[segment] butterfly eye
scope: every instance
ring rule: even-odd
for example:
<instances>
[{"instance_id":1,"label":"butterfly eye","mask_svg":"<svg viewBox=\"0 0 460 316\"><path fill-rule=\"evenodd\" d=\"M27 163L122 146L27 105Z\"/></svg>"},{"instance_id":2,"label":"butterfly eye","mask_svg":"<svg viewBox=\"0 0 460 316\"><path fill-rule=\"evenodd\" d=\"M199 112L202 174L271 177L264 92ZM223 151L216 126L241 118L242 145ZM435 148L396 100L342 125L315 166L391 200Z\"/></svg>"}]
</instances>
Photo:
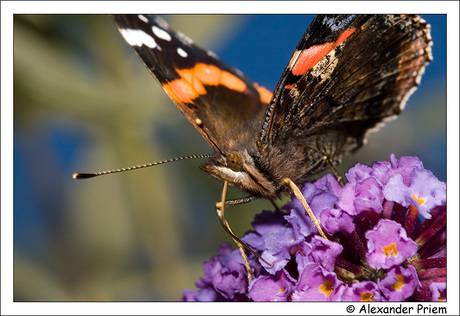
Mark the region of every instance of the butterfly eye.
<instances>
[{"instance_id":1,"label":"butterfly eye","mask_svg":"<svg viewBox=\"0 0 460 316\"><path fill-rule=\"evenodd\" d=\"M243 168L243 162L241 156L237 153L229 153L226 157L227 168L228 167L235 172L238 172L242 170Z\"/></svg>"}]
</instances>

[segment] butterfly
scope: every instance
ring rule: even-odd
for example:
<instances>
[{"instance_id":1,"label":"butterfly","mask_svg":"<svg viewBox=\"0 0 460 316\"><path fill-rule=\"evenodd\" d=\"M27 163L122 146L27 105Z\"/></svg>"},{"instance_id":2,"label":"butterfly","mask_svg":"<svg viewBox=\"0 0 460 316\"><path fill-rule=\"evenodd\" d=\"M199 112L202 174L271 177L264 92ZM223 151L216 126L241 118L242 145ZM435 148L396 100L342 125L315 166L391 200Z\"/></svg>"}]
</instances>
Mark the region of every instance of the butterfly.
<instances>
[{"instance_id":1,"label":"butterfly","mask_svg":"<svg viewBox=\"0 0 460 316\"><path fill-rule=\"evenodd\" d=\"M340 162L342 155L358 150L365 142L367 134L387 120L395 117L402 111L407 100L419 84L425 67L432 60L430 26L418 15L317 15L296 47L273 93L253 82L237 69L227 65L213 53L199 47L188 37L171 29L162 18L143 15L114 15L113 18L123 36L178 108L212 148L214 154L199 168L225 183L221 203L217 208L222 224L240 249L243 256L242 243L232 232L224 217L223 211L227 183L249 193L255 198L261 197L272 200L287 194L315 174Z\"/></svg>"}]
</instances>

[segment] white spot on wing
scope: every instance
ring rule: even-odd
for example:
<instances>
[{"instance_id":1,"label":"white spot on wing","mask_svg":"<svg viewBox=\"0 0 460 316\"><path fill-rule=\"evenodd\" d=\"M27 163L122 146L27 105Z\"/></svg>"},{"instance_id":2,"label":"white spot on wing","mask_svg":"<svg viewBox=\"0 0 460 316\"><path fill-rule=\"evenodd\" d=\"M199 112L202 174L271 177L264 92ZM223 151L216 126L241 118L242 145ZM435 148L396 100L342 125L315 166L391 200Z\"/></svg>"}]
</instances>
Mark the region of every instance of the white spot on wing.
<instances>
[{"instance_id":1,"label":"white spot on wing","mask_svg":"<svg viewBox=\"0 0 460 316\"><path fill-rule=\"evenodd\" d=\"M149 21L148 18L143 15L138 15L138 18L142 21L146 23L150 22Z\"/></svg>"},{"instance_id":2,"label":"white spot on wing","mask_svg":"<svg viewBox=\"0 0 460 316\"><path fill-rule=\"evenodd\" d=\"M178 49L177 47L177 52L180 56L186 58L184 57L188 57L188 55L186 51L179 47Z\"/></svg>"},{"instance_id":3,"label":"white spot on wing","mask_svg":"<svg viewBox=\"0 0 460 316\"><path fill-rule=\"evenodd\" d=\"M159 50L160 48L155 41L153 37L152 37L146 33L140 30L128 29L121 29L120 31L127 42L132 46L137 46L142 47L140 46L144 45L150 48L156 48L156 46Z\"/></svg>"},{"instance_id":4,"label":"white spot on wing","mask_svg":"<svg viewBox=\"0 0 460 316\"><path fill-rule=\"evenodd\" d=\"M153 32L157 37L166 41L170 41L171 39L171 35L167 32L166 31L155 26L153 26L152 29Z\"/></svg>"}]
</instances>

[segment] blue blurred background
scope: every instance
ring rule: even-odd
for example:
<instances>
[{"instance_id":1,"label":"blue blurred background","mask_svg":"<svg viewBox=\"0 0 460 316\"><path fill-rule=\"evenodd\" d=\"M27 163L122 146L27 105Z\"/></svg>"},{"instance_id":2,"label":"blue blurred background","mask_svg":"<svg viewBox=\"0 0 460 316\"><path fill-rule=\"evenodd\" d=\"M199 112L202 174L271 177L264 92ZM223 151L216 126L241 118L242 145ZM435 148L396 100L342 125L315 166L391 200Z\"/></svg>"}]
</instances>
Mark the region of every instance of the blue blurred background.
<instances>
[{"instance_id":1,"label":"blue blurred background","mask_svg":"<svg viewBox=\"0 0 460 316\"><path fill-rule=\"evenodd\" d=\"M72 180L71 173L99 171L185 155L211 153L210 148L175 107L124 41L110 17L101 15L16 15L14 19L14 299L20 301L95 301L132 300L175 301L180 299L183 289L192 288L202 273L201 263L216 254L219 244L231 241L223 231L215 214L214 203L220 198L221 184L197 168L203 161L189 160L143 170L82 181ZM243 71L249 78L273 90L294 49L313 17L302 15L185 15L165 17L172 27L188 35L198 44L215 52L225 61ZM431 24L434 60L427 68L421 84L400 117L369 137L368 144L356 154L345 158L339 169L342 174L357 162L368 164L378 160L389 160L389 154L418 156L440 180L446 180L446 15L424 15L425 20ZM248 230L254 214L273 207L265 200L227 209L228 219L238 236ZM242 197L242 193L232 189L228 198Z\"/></svg>"}]
</instances>

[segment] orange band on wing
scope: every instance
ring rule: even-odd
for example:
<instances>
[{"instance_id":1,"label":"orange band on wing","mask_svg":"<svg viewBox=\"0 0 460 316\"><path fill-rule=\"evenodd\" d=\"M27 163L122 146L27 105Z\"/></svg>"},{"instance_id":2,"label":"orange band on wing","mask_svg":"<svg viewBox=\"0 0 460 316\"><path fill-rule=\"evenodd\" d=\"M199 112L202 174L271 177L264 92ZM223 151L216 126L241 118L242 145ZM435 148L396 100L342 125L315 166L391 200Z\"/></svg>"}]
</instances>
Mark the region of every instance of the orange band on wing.
<instances>
[{"instance_id":1,"label":"orange band on wing","mask_svg":"<svg viewBox=\"0 0 460 316\"><path fill-rule=\"evenodd\" d=\"M193 69L176 69L176 70L182 79L178 79L178 80L182 80L186 82L195 89L198 94L202 95L206 93L206 91L203 85L201 80L197 77L195 72L195 68L191 68Z\"/></svg>"},{"instance_id":2,"label":"orange band on wing","mask_svg":"<svg viewBox=\"0 0 460 316\"><path fill-rule=\"evenodd\" d=\"M229 72L220 70L219 68L213 65L205 64L201 63L197 63L194 68L186 69L175 69L181 77L183 79L193 86L198 88L198 94L202 94L206 93L201 91L200 85L204 84L213 86L222 85L232 90L243 92L247 87L245 83L240 79L234 75ZM198 81L201 84L197 84Z\"/></svg>"},{"instance_id":3,"label":"orange band on wing","mask_svg":"<svg viewBox=\"0 0 460 316\"><path fill-rule=\"evenodd\" d=\"M272 92L269 91L269 90L262 86L260 86L256 83L254 83L254 86L257 90L258 91L261 102L269 104L272 98Z\"/></svg>"},{"instance_id":4,"label":"orange band on wing","mask_svg":"<svg viewBox=\"0 0 460 316\"><path fill-rule=\"evenodd\" d=\"M291 70L293 75L304 75L307 71L313 67L325 56L338 46L353 33L356 29L350 29L344 31L337 39L336 41L318 45L316 45L302 51L299 56L297 60Z\"/></svg>"},{"instance_id":5,"label":"orange band on wing","mask_svg":"<svg viewBox=\"0 0 460 316\"><path fill-rule=\"evenodd\" d=\"M247 89L246 83L236 76L229 72L220 70L217 66L201 63L197 63L193 68L185 69L175 69L181 78L172 81L163 85L164 89L175 102L182 103L193 103L193 99L205 94L207 93L204 85L214 86L221 85L226 87L231 90L242 92Z\"/></svg>"},{"instance_id":6,"label":"orange band on wing","mask_svg":"<svg viewBox=\"0 0 460 316\"><path fill-rule=\"evenodd\" d=\"M299 75L303 75L316 64L334 48L334 43L324 43L326 44L316 45L302 51L297 61L292 69L292 73L297 76Z\"/></svg>"},{"instance_id":7,"label":"orange band on wing","mask_svg":"<svg viewBox=\"0 0 460 316\"><path fill-rule=\"evenodd\" d=\"M163 84L163 87L166 92L173 101L180 104L193 103L193 99L197 98L199 95L197 91L187 82L183 79L176 79L176 80Z\"/></svg>"},{"instance_id":8,"label":"orange band on wing","mask_svg":"<svg viewBox=\"0 0 460 316\"><path fill-rule=\"evenodd\" d=\"M347 39L350 35L354 33L356 29L347 29L349 30L345 30L338 38L335 43L335 47L339 46L343 41Z\"/></svg>"},{"instance_id":9,"label":"orange band on wing","mask_svg":"<svg viewBox=\"0 0 460 316\"><path fill-rule=\"evenodd\" d=\"M221 70L215 66L213 65L198 63L191 70L196 78L197 79L204 84L208 85L212 85L214 86L219 84L220 74L221 76Z\"/></svg>"},{"instance_id":10,"label":"orange band on wing","mask_svg":"<svg viewBox=\"0 0 460 316\"><path fill-rule=\"evenodd\" d=\"M232 90L235 90L241 92L245 91L247 88L246 84L240 79L234 75L228 72L224 71L221 75L220 81L219 83L228 88Z\"/></svg>"}]
</instances>

